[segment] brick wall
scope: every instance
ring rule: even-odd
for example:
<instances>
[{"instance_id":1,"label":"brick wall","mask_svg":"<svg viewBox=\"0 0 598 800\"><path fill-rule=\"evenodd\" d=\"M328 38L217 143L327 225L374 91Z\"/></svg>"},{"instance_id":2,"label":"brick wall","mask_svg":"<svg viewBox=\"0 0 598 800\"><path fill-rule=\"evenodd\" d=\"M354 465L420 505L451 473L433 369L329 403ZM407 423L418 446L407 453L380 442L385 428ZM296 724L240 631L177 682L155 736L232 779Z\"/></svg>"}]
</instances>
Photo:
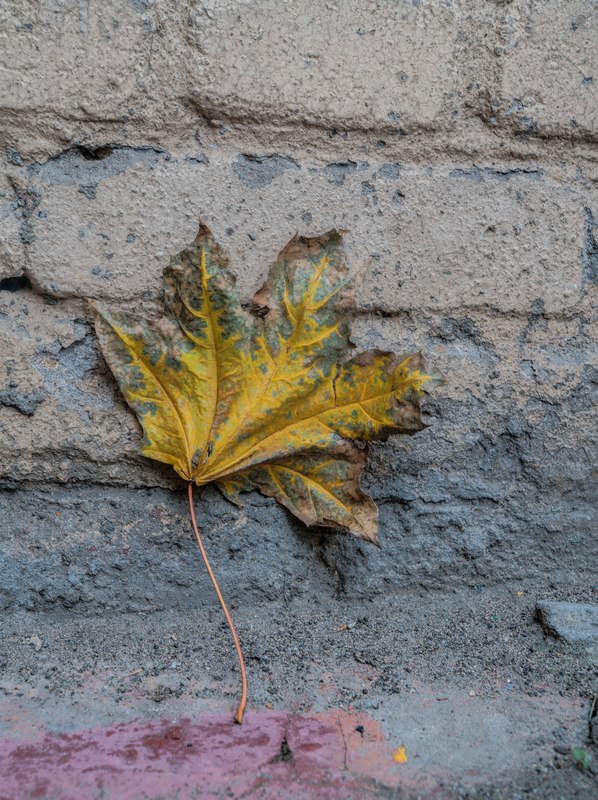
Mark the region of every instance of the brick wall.
<instances>
[{"instance_id":1,"label":"brick wall","mask_svg":"<svg viewBox=\"0 0 598 800\"><path fill-rule=\"evenodd\" d=\"M415 585L487 584L539 576L560 579L587 574L596 555L596 439L598 228L598 5L592 0L564 2L313 0L286 4L276 0L14 2L0 4L0 140L3 161L0 194L0 434L2 497L0 604L45 609L60 604L83 611L187 606L202 592L192 579L193 546L185 519L184 499L169 472L135 454L139 433L99 355L86 302L90 297L155 314L160 309L162 268L193 236L200 216L230 252L245 299L259 286L273 258L295 231L310 235L340 226L362 277L354 339L361 346L424 351L447 379L426 406L431 428L416 437L374 446L366 484L381 508L381 553L341 535L307 531L271 502L250 495L242 513L208 489L202 506L210 544L229 595L257 600L309 594L324 585L369 596Z\"/></svg>"}]
</instances>

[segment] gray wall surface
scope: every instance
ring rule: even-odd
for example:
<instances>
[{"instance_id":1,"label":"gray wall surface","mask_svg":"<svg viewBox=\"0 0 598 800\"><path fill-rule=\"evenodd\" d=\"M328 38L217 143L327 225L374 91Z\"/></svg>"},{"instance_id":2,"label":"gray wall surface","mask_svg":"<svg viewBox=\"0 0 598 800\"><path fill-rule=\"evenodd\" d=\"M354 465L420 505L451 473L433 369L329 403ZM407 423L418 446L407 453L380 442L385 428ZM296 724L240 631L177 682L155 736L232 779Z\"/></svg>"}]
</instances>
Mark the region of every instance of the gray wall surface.
<instances>
[{"instance_id":1,"label":"gray wall surface","mask_svg":"<svg viewBox=\"0 0 598 800\"><path fill-rule=\"evenodd\" d=\"M342 534L305 529L277 505L252 494L241 512L209 488L200 498L199 515L226 594L234 601L285 600L322 591L367 598L420 586L488 585L535 577L547 582L595 575L598 351L598 6L594 0L494 2L490 0L301 0L235 0L25 1L0 2L0 482L0 608L71 609L80 612L192 607L209 587L196 585L197 563L182 488L170 471L137 455L139 431L99 353L86 300L93 299L155 315L161 310L161 273L170 258L192 240L200 217L229 251L244 300L259 287L274 257L296 231L309 236L334 227L345 228L352 261L362 272L353 340L360 346L423 352L446 379L426 403L427 431L373 446L365 486L380 506L380 551Z\"/></svg>"}]
</instances>

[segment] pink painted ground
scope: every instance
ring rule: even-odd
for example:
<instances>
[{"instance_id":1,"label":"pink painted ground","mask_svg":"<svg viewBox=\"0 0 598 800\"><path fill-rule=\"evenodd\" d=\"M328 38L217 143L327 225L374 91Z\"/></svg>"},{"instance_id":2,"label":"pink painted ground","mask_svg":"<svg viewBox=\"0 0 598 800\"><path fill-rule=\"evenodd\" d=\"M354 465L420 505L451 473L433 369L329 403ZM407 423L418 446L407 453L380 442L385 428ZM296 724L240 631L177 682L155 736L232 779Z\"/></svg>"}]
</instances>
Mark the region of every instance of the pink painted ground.
<instances>
[{"instance_id":1,"label":"pink painted ground","mask_svg":"<svg viewBox=\"0 0 598 800\"><path fill-rule=\"evenodd\" d=\"M29 705L21 706L13 697L5 738L0 738L0 800L200 800L206 798L273 800L284 799L347 800L386 797L389 789L399 788L408 796L443 797L443 786L473 787L510 778L532 767L551 764L554 756L552 739L538 733L559 728L560 742L579 743L585 739L587 709L584 700L545 694L532 697L507 690L483 698L457 690L420 685L417 692L386 698L381 721L354 710L304 714L250 709L242 726L232 723L232 711L197 714L194 721L176 715L183 706L168 719L117 723L64 733L36 733L44 723ZM408 762L397 764L393 755L403 745ZM43 713L56 724L57 707L51 707ZM68 705L62 710L70 717L72 710Z\"/></svg>"},{"instance_id":2,"label":"pink painted ground","mask_svg":"<svg viewBox=\"0 0 598 800\"><path fill-rule=\"evenodd\" d=\"M292 716L277 712L249 712L243 726L233 725L230 714L205 715L196 724L187 719L146 723L125 723L67 734L48 735L23 743L7 740L0 743L0 800L92 800L99 798L130 800L144 798L273 798L337 800L341 798L365 798L377 796L376 785L397 786L401 772L409 766L394 763L392 747L385 740L378 724L365 715L339 713L308 716Z\"/></svg>"}]
</instances>

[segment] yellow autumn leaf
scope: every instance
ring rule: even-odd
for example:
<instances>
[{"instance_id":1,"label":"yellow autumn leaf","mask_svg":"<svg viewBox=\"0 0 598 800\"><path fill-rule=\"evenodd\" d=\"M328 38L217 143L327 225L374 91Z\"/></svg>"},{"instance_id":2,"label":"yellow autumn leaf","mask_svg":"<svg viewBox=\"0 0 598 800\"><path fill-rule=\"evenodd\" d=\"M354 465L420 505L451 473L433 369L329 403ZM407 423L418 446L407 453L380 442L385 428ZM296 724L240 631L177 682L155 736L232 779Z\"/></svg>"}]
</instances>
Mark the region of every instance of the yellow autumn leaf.
<instances>
[{"instance_id":1,"label":"yellow autumn leaf","mask_svg":"<svg viewBox=\"0 0 598 800\"><path fill-rule=\"evenodd\" d=\"M129 405L135 412L144 431L142 454L171 465L182 478L199 486L215 481L229 499L239 503L239 493L255 489L278 500L307 525L319 524L346 529L367 540L377 541L377 511L372 499L362 492L358 482L368 452L355 443L385 439L391 434L421 431L420 397L433 380L418 353L402 359L392 353L372 350L347 360L352 291L340 233L335 230L315 238L294 237L279 255L263 288L255 296L256 314L244 311L237 296L227 257L203 224L193 244L174 258L165 272L165 316L155 322L124 312L98 308L97 331L103 352Z\"/></svg>"}]
</instances>

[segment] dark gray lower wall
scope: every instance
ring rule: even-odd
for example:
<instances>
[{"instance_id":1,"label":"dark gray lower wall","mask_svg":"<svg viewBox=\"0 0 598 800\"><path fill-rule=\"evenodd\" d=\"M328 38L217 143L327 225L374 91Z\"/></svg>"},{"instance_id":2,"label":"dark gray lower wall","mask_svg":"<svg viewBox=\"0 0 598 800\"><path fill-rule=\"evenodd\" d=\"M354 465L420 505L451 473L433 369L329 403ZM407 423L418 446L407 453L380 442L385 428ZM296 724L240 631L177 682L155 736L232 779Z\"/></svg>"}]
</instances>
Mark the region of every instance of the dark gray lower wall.
<instances>
[{"instance_id":1,"label":"dark gray lower wall","mask_svg":"<svg viewBox=\"0 0 598 800\"><path fill-rule=\"evenodd\" d=\"M415 587L447 589L533 579L562 583L592 581L598 550L591 528L595 497L581 489L559 497L554 491L544 497L523 482L507 500L500 497L500 482L488 483L475 499L467 496L472 490L451 471L445 475L403 458L401 472L384 483L385 497L379 497L381 550L342 533L306 529L279 506L257 495L248 497L245 510L236 509L211 488L200 494L198 512L207 547L224 592L231 603L285 602L324 593L328 602L345 597L368 599L383 594L399 594ZM1 498L2 547L0 557L0 605L3 609L58 610L64 608L83 614L123 611L194 608L213 595L192 534L184 491L98 487L58 487L4 492ZM394 449L389 445L378 448L373 464L390 460Z\"/></svg>"}]
</instances>

